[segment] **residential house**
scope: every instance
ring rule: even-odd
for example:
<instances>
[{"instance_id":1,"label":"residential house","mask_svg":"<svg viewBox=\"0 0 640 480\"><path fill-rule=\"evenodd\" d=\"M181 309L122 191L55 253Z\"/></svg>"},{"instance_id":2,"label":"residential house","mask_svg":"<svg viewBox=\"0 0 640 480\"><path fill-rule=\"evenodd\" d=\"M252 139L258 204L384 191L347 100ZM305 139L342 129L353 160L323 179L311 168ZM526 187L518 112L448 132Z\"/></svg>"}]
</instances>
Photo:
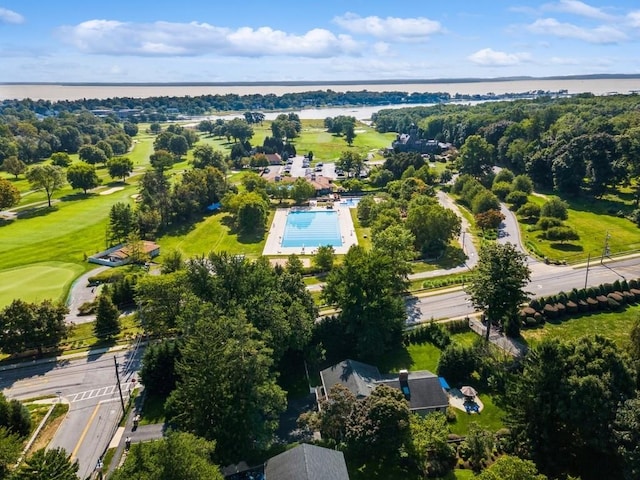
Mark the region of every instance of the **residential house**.
<instances>
[{"instance_id":1,"label":"residential house","mask_svg":"<svg viewBox=\"0 0 640 480\"><path fill-rule=\"evenodd\" d=\"M401 390L409 404L409 409L413 412L422 414L434 411L445 411L449 404L448 397L438 377L429 371L421 371L411 372L403 370L396 374L381 374L377 367L356 361L347 359L320 372L322 384L316 392L318 399L327 399L330 390L333 385L340 383L350 390L357 399L363 399L369 396L375 387L379 385L385 385Z\"/></svg>"}]
</instances>

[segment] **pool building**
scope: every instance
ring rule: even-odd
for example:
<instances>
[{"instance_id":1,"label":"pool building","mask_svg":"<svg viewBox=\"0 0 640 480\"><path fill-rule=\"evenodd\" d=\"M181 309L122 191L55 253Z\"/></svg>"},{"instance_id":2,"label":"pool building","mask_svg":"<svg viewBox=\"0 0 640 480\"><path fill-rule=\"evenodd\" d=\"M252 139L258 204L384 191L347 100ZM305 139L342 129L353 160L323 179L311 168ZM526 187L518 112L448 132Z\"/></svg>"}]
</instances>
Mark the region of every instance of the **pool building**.
<instances>
[{"instance_id":1,"label":"pool building","mask_svg":"<svg viewBox=\"0 0 640 480\"><path fill-rule=\"evenodd\" d=\"M331 245L337 254L345 254L352 245L357 244L357 240L349 206L343 204L335 203L331 209L317 207L289 208L276 210L262 255L284 255L297 254L310 255L314 254L318 247Z\"/></svg>"}]
</instances>

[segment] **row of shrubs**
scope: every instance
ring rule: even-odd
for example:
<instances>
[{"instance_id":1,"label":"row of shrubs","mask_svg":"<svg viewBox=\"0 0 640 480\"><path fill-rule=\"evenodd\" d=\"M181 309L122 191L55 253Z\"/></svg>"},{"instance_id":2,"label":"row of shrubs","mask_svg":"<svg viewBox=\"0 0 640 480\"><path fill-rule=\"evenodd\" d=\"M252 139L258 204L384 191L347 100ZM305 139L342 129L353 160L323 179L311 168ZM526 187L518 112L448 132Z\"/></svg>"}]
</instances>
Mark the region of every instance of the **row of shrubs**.
<instances>
[{"instance_id":1,"label":"row of shrubs","mask_svg":"<svg viewBox=\"0 0 640 480\"><path fill-rule=\"evenodd\" d=\"M432 320L430 322L405 331L404 334L404 342L406 345L415 344L430 343L442 350L451 343L451 335L457 333L461 333L469 331L469 323L468 319L461 319L441 323L437 323Z\"/></svg>"},{"instance_id":2,"label":"row of shrubs","mask_svg":"<svg viewBox=\"0 0 640 480\"><path fill-rule=\"evenodd\" d=\"M532 327L543 324L548 320L559 318L563 316L599 310L617 310L623 308L627 304L632 304L640 301L640 279L617 281L611 283L605 283L598 286L579 289L574 289L568 293L563 292L545 297L539 297L531 300L527 306L521 309L520 316L523 326Z\"/></svg>"}]
</instances>

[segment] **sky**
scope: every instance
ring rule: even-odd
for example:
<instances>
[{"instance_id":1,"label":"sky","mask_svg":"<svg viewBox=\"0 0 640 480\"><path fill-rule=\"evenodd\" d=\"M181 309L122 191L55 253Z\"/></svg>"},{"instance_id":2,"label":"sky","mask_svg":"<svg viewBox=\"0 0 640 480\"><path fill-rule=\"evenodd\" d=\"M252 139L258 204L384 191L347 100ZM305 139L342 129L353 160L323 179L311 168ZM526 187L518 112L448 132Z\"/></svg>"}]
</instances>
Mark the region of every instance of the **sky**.
<instances>
[{"instance_id":1,"label":"sky","mask_svg":"<svg viewBox=\"0 0 640 480\"><path fill-rule=\"evenodd\" d=\"M0 82L224 82L378 80L400 79L489 78L519 76L535 77L611 73L640 74L640 2L636 0L591 1L569 0L534 1L424 0L313 0L201 0L197 1L95 0L0 0Z\"/></svg>"}]
</instances>

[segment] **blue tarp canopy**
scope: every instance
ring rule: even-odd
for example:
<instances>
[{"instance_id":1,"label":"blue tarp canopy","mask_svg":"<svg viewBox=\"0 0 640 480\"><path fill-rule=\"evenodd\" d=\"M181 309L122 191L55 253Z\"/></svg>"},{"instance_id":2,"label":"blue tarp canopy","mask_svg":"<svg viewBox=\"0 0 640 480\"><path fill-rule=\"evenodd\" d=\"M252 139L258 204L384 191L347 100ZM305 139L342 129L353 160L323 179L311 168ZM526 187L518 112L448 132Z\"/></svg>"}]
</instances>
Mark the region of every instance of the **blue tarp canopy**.
<instances>
[{"instance_id":1,"label":"blue tarp canopy","mask_svg":"<svg viewBox=\"0 0 640 480\"><path fill-rule=\"evenodd\" d=\"M216 202L206 207L208 211L216 211L220 209L221 208L221 204L220 202Z\"/></svg>"},{"instance_id":2,"label":"blue tarp canopy","mask_svg":"<svg viewBox=\"0 0 640 480\"><path fill-rule=\"evenodd\" d=\"M450 389L450 387L447 382L443 377L438 377L440 384L443 389L448 390Z\"/></svg>"}]
</instances>

